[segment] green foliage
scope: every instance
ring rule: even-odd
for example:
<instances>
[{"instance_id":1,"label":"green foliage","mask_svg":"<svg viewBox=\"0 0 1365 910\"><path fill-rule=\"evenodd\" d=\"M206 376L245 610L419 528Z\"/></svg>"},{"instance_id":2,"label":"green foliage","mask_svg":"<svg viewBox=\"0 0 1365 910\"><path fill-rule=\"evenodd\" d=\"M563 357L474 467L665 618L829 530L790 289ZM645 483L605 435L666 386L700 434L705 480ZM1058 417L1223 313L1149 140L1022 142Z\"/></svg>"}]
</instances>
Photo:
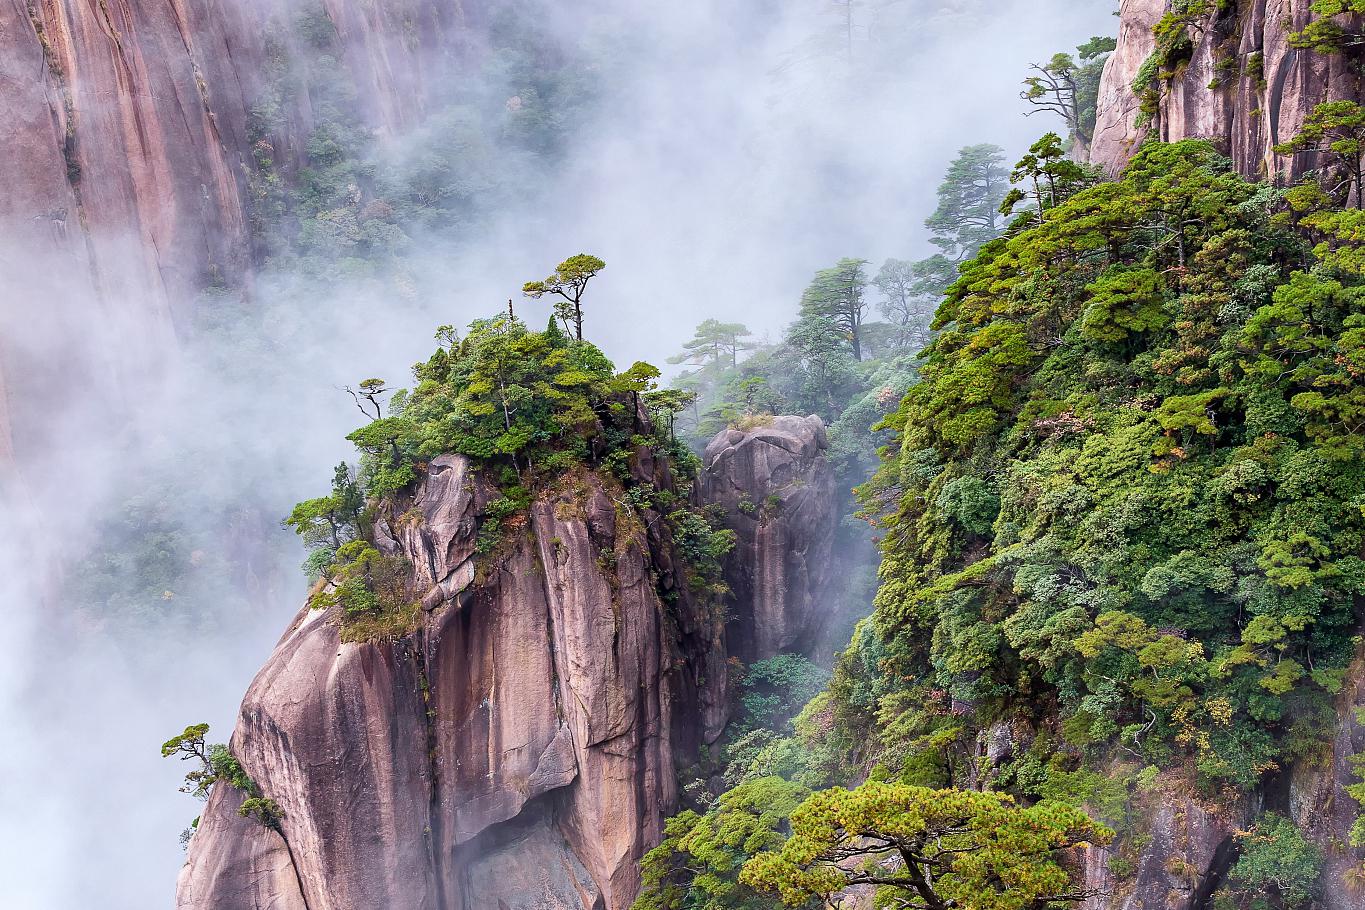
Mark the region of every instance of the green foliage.
<instances>
[{"instance_id":1,"label":"green foliage","mask_svg":"<svg viewBox=\"0 0 1365 910\"><path fill-rule=\"evenodd\" d=\"M1204 20L1210 13L1225 9L1229 0L1172 0L1167 10L1153 27L1155 49L1140 68L1132 84L1132 90L1140 101L1137 126L1146 126L1155 116L1164 85L1182 71L1191 59L1194 48L1194 32L1204 27Z\"/></svg>"},{"instance_id":2,"label":"green foliage","mask_svg":"<svg viewBox=\"0 0 1365 910\"><path fill-rule=\"evenodd\" d=\"M386 556L364 539L346 542L337 551L325 574L326 584L311 597L310 606L315 609L341 607L342 639L348 641L358 641L399 638L413 630L419 610L414 594L409 588L411 569L407 561L399 556Z\"/></svg>"},{"instance_id":3,"label":"green foliage","mask_svg":"<svg viewBox=\"0 0 1365 910\"><path fill-rule=\"evenodd\" d=\"M508 489L499 497L488 504L482 515L482 520L476 540L476 552L485 555L492 553L500 543L504 522L525 509L529 504L529 498L522 488L514 487Z\"/></svg>"},{"instance_id":4,"label":"green foliage","mask_svg":"<svg viewBox=\"0 0 1365 910\"><path fill-rule=\"evenodd\" d=\"M518 320L502 317L473 323L464 339L450 349L442 348L414 371L419 383L404 407L402 418L408 429L403 439L409 449L424 458L446 453L466 454L479 462L507 459L520 471L559 450L582 456L587 440L599 426L596 408L604 407L612 391L613 367L595 346L570 340L552 324L545 332L531 332Z\"/></svg>"},{"instance_id":5,"label":"green foliage","mask_svg":"<svg viewBox=\"0 0 1365 910\"><path fill-rule=\"evenodd\" d=\"M253 796L247 798L238 809L239 816L253 819L264 826L272 830L279 831L284 817L284 812L275 800L265 797Z\"/></svg>"},{"instance_id":6,"label":"green foliage","mask_svg":"<svg viewBox=\"0 0 1365 910\"><path fill-rule=\"evenodd\" d=\"M689 583L694 589L721 592L724 588L722 580L722 561L734 546L736 533L721 526L721 517L689 507L682 507L669 512L667 517L675 545L687 564Z\"/></svg>"},{"instance_id":7,"label":"green foliage","mask_svg":"<svg viewBox=\"0 0 1365 910\"><path fill-rule=\"evenodd\" d=\"M259 787L225 745L206 743L209 724L190 725L181 733L164 743L161 748L161 756L196 762L198 766L186 774L181 791L205 801L216 785L221 782L242 793L245 798L238 814L244 817L253 818L268 828L278 831L284 816L283 811L275 801L264 797ZM182 844L186 843L198 826L197 817L182 837Z\"/></svg>"},{"instance_id":8,"label":"green foliage","mask_svg":"<svg viewBox=\"0 0 1365 910\"><path fill-rule=\"evenodd\" d=\"M741 682L741 702L744 711L739 729L754 728L779 729L808 702L822 690L829 676L827 672L802 655L787 653L756 662L749 666Z\"/></svg>"},{"instance_id":9,"label":"green foliage","mask_svg":"<svg viewBox=\"0 0 1365 910\"><path fill-rule=\"evenodd\" d=\"M801 316L813 324L818 321L831 326L830 335L842 335L851 347L854 360L861 361L863 349L862 328L864 316L868 308L866 290L869 282L866 272L867 260L844 258L833 267L819 271L803 294L801 302Z\"/></svg>"},{"instance_id":10,"label":"green foliage","mask_svg":"<svg viewBox=\"0 0 1365 910\"><path fill-rule=\"evenodd\" d=\"M1088 168L1073 161L1067 153L1060 137L1055 133L1047 133L1032 145L1028 153L1019 161L1009 176L1015 186L1001 198L1000 211L1007 216L1021 213L1016 225L1031 221L1041 223L1043 213L1067 200L1081 190L1098 182L1100 173L1094 168Z\"/></svg>"},{"instance_id":11,"label":"green foliage","mask_svg":"<svg viewBox=\"0 0 1365 910\"><path fill-rule=\"evenodd\" d=\"M364 495L351 473L349 466L343 463L335 468L332 495L298 503L283 524L296 532L311 553L305 565L310 578L318 578L335 557L337 550L346 542L360 535L361 518L364 508Z\"/></svg>"},{"instance_id":12,"label":"green foliage","mask_svg":"<svg viewBox=\"0 0 1365 910\"><path fill-rule=\"evenodd\" d=\"M1090 295L1090 301L1081 320L1080 331L1083 337L1094 341L1121 342L1136 334L1161 328L1167 320L1164 279L1162 275L1150 269L1119 269L1105 273L1087 288Z\"/></svg>"},{"instance_id":13,"label":"green foliage","mask_svg":"<svg viewBox=\"0 0 1365 910\"><path fill-rule=\"evenodd\" d=\"M1046 111L1062 117L1066 123L1071 138L1086 146L1092 141L1097 112L1098 93L1105 63L1117 46L1117 41L1109 37L1095 37L1078 48L1076 57L1066 53L1055 54L1047 64L1033 64L1032 69L1038 74L1024 79L1025 90L1020 94L1021 99L1034 106L1035 111Z\"/></svg>"},{"instance_id":14,"label":"green foliage","mask_svg":"<svg viewBox=\"0 0 1365 910\"><path fill-rule=\"evenodd\" d=\"M1365 38L1359 31L1348 28L1351 20L1344 18L1365 13L1365 0L1314 0L1309 8L1315 17L1302 31L1290 33L1289 44L1296 48L1313 50L1324 53L1337 53L1357 48Z\"/></svg>"},{"instance_id":15,"label":"green foliage","mask_svg":"<svg viewBox=\"0 0 1365 910\"><path fill-rule=\"evenodd\" d=\"M1310 843L1296 825L1288 818L1273 812L1265 814L1250 830L1239 835L1240 856L1229 874L1228 886L1219 894L1230 899L1235 906L1249 910L1296 910L1310 906L1323 864L1322 852Z\"/></svg>"},{"instance_id":16,"label":"green foliage","mask_svg":"<svg viewBox=\"0 0 1365 910\"><path fill-rule=\"evenodd\" d=\"M792 834L779 849L762 853L744 864L742 883L780 896L785 906L793 907L828 898L854 884L876 885L885 899L901 901L903 906L931 908L961 906L982 910L1020 910L1053 902L1075 902L1085 898L1072 885L1070 873L1058 860L1058 853L1084 843L1108 843L1113 833L1070 806L1046 802L1019 808L1007 795L957 790L941 790L871 781L853 790L838 788L815 793L791 814Z\"/></svg>"},{"instance_id":17,"label":"green foliage","mask_svg":"<svg viewBox=\"0 0 1365 910\"><path fill-rule=\"evenodd\" d=\"M671 364L690 364L713 369L734 368L738 366L738 356L740 352L752 350L757 346L745 340L753 334L741 323L723 323L714 319L706 319L697 326L693 338L684 344L683 352L668 359Z\"/></svg>"},{"instance_id":18,"label":"green foliage","mask_svg":"<svg viewBox=\"0 0 1365 910\"><path fill-rule=\"evenodd\" d=\"M1205 142L1145 145L1121 179L1066 193L966 264L936 318L939 332L915 385L884 425L899 437L862 500L884 530L882 580L871 631L839 661L832 688L849 738L868 738L893 769L922 754L914 743L935 729L924 688L948 693L964 717L983 720L1054 704L1067 737L1095 761L1120 750L1157 766L1184 752L1206 786L1254 787L1266 772L1305 753L1315 735L1296 721L1328 706L1349 656L1362 574L1365 395L1365 300L1352 214L1307 205L1302 231L1293 231L1284 193L1244 180ZM1318 265L1302 268L1312 240Z\"/></svg>"},{"instance_id":19,"label":"green foliage","mask_svg":"<svg viewBox=\"0 0 1365 910\"><path fill-rule=\"evenodd\" d=\"M1282 156L1309 153L1326 156L1335 172L1335 180L1329 180L1326 191L1344 204L1353 201L1357 208L1365 206L1365 165L1361 162L1365 154L1365 107L1348 99L1319 103L1305 119L1298 133L1289 141L1275 146L1274 151Z\"/></svg>"},{"instance_id":20,"label":"green foliage","mask_svg":"<svg viewBox=\"0 0 1365 910\"><path fill-rule=\"evenodd\" d=\"M633 910L768 910L772 902L739 880L740 869L754 856L782 845L789 815L809 794L809 790L778 777L766 777L746 782L725 793L704 815L688 810L667 821L663 841L642 859L643 888Z\"/></svg>"},{"instance_id":21,"label":"green foliage","mask_svg":"<svg viewBox=\"0 0 1365 910\"><path fill-rule=\"evenodd\" d=\"M1000 235L1003 226L1000 222L999 209L1010 184L1002 149L990 144L964 146L950 164L937 190L938 205L934 213L926 219L925 226L930 232L930 241L948 262L957 263L973 258L982 247Z\"/></svg>"}]
</instances>

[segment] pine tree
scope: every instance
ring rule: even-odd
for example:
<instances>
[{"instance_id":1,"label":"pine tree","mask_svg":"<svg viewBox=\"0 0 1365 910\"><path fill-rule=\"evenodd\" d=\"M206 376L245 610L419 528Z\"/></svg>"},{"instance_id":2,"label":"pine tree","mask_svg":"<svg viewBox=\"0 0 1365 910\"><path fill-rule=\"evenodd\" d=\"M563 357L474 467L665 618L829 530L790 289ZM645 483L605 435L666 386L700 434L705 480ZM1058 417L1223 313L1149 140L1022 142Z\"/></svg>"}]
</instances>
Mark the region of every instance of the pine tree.
<instances>
[{"instance_id":1,"label":"pine tree","mask_svg":"<svg viewBox=\"0 0 1365 910\"><path fill-rule=\"evenodd\" d=\"M688 364L716 369L733 368L738 365L738 356L741 351L753 350L756 345L745 340L753 334L741 323L722 323L714 319L707 319L697 326L692 339L683 345L685 351L668 359L670 364Z\"/></svg>"},{"instance_id":2,"label":"pine tree","mask_svg":"<svg viewBox=\"0 0 1365 910\"><path fill-rule=\"evenodd\" d=\"M964 147L950 165L937 192L939 202L937 210L924 223L932 234L931 241L950 262L958 263L973 258L984 244L998 237L1003 227L1000 206L1009 188L1010 180L1002 149L989 143Z\"/></svg>"},{"instance_id":3,"label":"pine tree","mask_svg":"<svg viewBox=\"0 0 1365 910\"><path fill-rule=\"evenodd\" d=\"M866 272L867 260L843 258L834 267L819 271L802 297L801 311L802 317L822 317L838 329L851 346L855 360L862 360L861 328L867 310L866 289L869 283Z\"/></svg>"}]
</instances>

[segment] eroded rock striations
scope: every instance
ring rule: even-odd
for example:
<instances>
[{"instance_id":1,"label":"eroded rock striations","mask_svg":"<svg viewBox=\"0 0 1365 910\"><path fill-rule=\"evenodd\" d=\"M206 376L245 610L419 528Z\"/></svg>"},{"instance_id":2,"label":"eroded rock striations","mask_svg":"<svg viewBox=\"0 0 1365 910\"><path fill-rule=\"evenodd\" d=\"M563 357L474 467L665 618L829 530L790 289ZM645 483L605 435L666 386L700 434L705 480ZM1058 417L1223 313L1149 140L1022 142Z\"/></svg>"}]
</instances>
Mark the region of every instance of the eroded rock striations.
<instances>
[{"instance_id":1,"label":"eroded rock striations","mask_svg":"<svg viewBox=\"0 0 1365 910\"><path fill-rule=\"evenodd\" d=\"M727 719L728 663L719 605L690 591L666 520L654 510L627 505L616 482L582 468L539 495L492 555L476 554L480 512L496 493L461 456L434 459L411 495L385 506L374 533L379 549L408 559L421 608L415 632L393 642L345 642L337 609L302 609L247 693L230 746L248 773L283 811L280 833L236 814L243 795L226 785L215 788L180 876L178 906L187 910L347 910L358 907L401 907L416 910L626 909L639 889L639 858L660 839L663 819L677 804L676 767L721 734ZM714 460L703 490L731 486L779 502L772 520L793 522L777 539L809 560L827 557L833 507L815 502L829 486L819 420L778 419L773 430L740 435L728 457ZM798 639L818 604L806 587L828 571L811 564L794 574L790 561L764 574L786 580L747 616L766 617ZM631 462L637 481L672 488L669 464L642 448ZM773 545L753 551L760 561L788 555ZM783 595L799 606L799 616L780 616Z\"/></svg>"},{"instance_id":2,"label":"eroded rock striations","mask_svg":"<svg viewBox=\"0 0 1365 910\"><path fill-rule=\"evenodd\" d=\"M779 416L745 431L732 428L718 434L705 450L701 490L702 500L723 507L727 525L736 531L736 545L725 562L725 579L731 590L728 641L730 653L750 663L786 651L810 651L830 619L829 584L838 571L833 554L838 507L833 470L828 461L825 427L819 417Z\"/></svg>"},{"instance_id":3,"label":"eroded rock striations","mask_svg":"<svg viewBox=\"0 0 1365 910\"><path fill-rule=\"evenodd\" d=\"M1121 169L1142 139L1153 134L1165 142L1195 137L1215 140L1243 174L1254 177L1293 179L1318 164L1310 154L1289 158L1274 154L1273 147L1292 138L1315 106L1323 101L1360 96L1360 81L1352 62L1339 54L1325 54L1291 47L1288 37L1311 22L1310 0L1241 0L1216 4L1191 27L1192 50L1162 85L1155 113L1150 119L1140 112L1140 101L1132 85L1155 48L1153 28L1170 7L1168 0L1121 0L1119 46L1106 67L1098 101L1097 122L1089 159L1114 173Z\"/></svg>"},{"instance_id":4,"label":"eroded rock striations","mask_svg":"<svg viewBox=\"0 0 1365 910\"><path fill-rule=\"evenodd\" d=\"M176 335L197 292L210 284L249 285L254 250L251 223L257 153L263 149L286 174L302 164L315 117L306 91L291 91L266 136L248 126L268 82L290 56L291 26L305 10L289 0L100 0L4 0L0 5L0 154L6 173L0 184L1 295L36 304L17 308L25 323L0 327L0 365L20 388L0 389L13 407L0 406L0 439L12 435L31 451L43 451L51 373L46 352L80 345L90 333L89 369L105 383L105 369L155 369L176 350ZM418 123L433 89L473 57L480 31L478 6L425 0L364 4L329 1L322 7L335 26L342 63L366 99L369 126L383 134ZM137 348L115 363L100 347L112 335Z\"/></svg>"}]
</instances>

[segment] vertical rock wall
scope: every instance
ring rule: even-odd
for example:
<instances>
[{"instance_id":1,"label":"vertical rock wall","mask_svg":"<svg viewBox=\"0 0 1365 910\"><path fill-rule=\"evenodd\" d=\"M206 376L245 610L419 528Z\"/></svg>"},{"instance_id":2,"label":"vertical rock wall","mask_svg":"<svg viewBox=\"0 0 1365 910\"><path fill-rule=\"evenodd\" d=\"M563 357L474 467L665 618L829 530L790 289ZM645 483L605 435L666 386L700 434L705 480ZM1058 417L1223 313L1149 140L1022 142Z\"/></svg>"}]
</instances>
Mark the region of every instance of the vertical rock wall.
<instances>
[{"instance_id":1,"label":"vertical rock wall","mask_svg":"<svg viewBox=\"0 0 1365 910\"><path fill-rule=\"evenodd\" d=\"M839 517L833 470L826 457L828 444L823 423L818 417L778 416L748 430L728 429L717 435L705 450L700 498L723 508L727 525L736 531L736 546L726 559L725 578L731 592L727 630L729 653L747 662L765 659L781 652L812 649L832 617L831 582L840 572L834 552L834 537Z\"/></svg>"},{"instance_id":2,"label":"vertical rock wall","mask_svg":"<svg viewBox=\"0 0 1365 910\"><path fill-rule=\"evenodd\" d=\"M1194 45L1192 57L1163 88L1156 116L1149 122L1139 122L1139 102L1131 86L1155 46L1152 29L1169 8L1169 0L1121 0L1119 46L1106 67L1099 96L1095 137L1089 158L1113 173L1121 169L1142 139L1152 134L1166 142L1196 137L1215 140L1245 176L1292 180L1317 164L1313 156L1277 157L1272 148L1294 136L1313 107L1324 101L1360 97L1361 83L1356 67L1348 57L1295 49L1289 45L1289 34L1300 30L1312 19L1309 0L1233 0L1203 17L1192 29Z\"/></svg>"},{"instance_id":3,"label":"vertical rock wall","mask_svg":"<svg viewBox=\"0 0 1365 910\"><path fill-rule=\"evenodd\" d=\"M247 119L271 73L272 54L291 39L293 21L311 5L291 0L0 0L0 158L6 169L0 188L0 368L10 376L10 416L0 409L0 439L13 434L21 450L44 451L44 421L59 387L95 383L116 387L140 376L154 377L174 349L195 294L209 283L249 284L253 255L250 218L253 159ZM431 96L479 51L479 24L460 1L402 0L378 4L331 1L324 7L335 22L344 60L376 130L392 134L418 122ZM286 170L301 163L313 116L303 92L282 113L282 135L271 137L277 163Z\"/></svg>"},{"instance_id":4,"label":"vertical rock wall","mask_svg":"<svg viewBox=\"0 0 1365 910\"><path fill-rule=\"evenodd\" d=\"M416 910L627 910L639 889L639 859L661 838L663 819L677 807L676 768L722 734L729 713L727 642L742 643L750 659L791 647L819 626L837 513L821 423L815 418L778 418L769 427L718 439L698 491L753 525L737 529L757 583L738 593L729 629L721 605L690 590L666 521L657 512L628 505L616 482L580 468L540 495L525 515L510 523L495 553L476 554L479 513L495 494L461 456L434 459L412 495L388 506L376 526L376 546L408 560L420 609L415 631L393 642L344 642L337 608L301 611L246 695L230 746L249 774L285 812L278 833L236 814L243 796L225 784L215 788L179 879L178 906L186 910L350 910L357 907L401 907ZM631 463L637 481L671 488L668 464L641 448ZM739 508L741 490L769 511L761 520Z\"/></svg>"},{"instance_id":5,"label":"vertical rock wall","mask_svg":"<svg viewBox=\"0 0 1365 910\"><path fill-rule=\"evenodd\" d=\"M618 508L609 486L586 470L540 498L495 556L475 562L475 513L490 495L459 457L437 459L413 498L381 521L381 545L410 559L424 605L416 633L391 643L342 642L335 611L303 611L247 693L231 747L249 773L285 811L281 835L231 817L241 797L229 787L217 787L181 877L178 906L222 910L266 905L313 910L388 907L441 910L628 907L639 887L638 863L677 800L673 757L717 736L725 719L725 667L710 660L720 641L708 604L693 600L672 564L671 545L659 515ZM279 870L287 853L299 882ZM679 648L688 641L707 643L702 649Z\"/></svg>"}]
</instances>

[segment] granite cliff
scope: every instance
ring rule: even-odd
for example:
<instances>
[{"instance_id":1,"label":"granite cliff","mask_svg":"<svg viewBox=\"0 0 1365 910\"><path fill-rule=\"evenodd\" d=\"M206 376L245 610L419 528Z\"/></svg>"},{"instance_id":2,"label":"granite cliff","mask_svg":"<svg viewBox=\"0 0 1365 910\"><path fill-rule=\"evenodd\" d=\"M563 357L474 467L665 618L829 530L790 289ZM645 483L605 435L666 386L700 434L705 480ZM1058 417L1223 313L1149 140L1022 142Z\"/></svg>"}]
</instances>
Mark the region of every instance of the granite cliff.
<instances>
[{"instance_id":1,"label":"granite cliff","mask_svg":"<svg viewBox=\"0 0 1365 910\"><path fill-rule=\"evenodd\" d=\"M1245 175L1275 180L1292 180L1317 164L1309 154L1291 158L1275 154L1273 147L1292 138L1315 106L1323 101L1360 98L1359 66L1349 53L1331 54L1293 47L1289 39L1315 19L1308 0L1246 0L1201 4L1208 9L1193 15L1185 29L1189 40L1175 51L1165 76L1156 80L1156 96L1146 111L1134 85L1158 46L1153 30L1169 11L1202 7L1197 3L1172 4L1167 0L1121 0L1118 48L1107 64L1100 91L1090 160L1116 173L1143 139L1153 135L1166 142L1195 137L1214 140Z\"/></svg>"},{"instance_id":2,"label":"granite cliff","mask_svg":"<svg viewBox=\"0 0 1365 910\"><path fill-rule=\"evenodd\" d=\"M245 796L227 785L214 788L180 877L178 907L222 910L268 906L282 910L367 907L625 910L639 889L639 858L660 839L663 818L679 804L675 770L723 732L729 709L727 635L751 659L806 639L820 623L816 586L823 585L834 522L829 474L819 419L778 418L771 427L724 434L713 443L700 492L741 489L769 510L758 535L742 528L737 558L756 560L751 575L776 581L741 592L728 630L715 597L690 590L669 524L651 508L628 504L613 479L582 468L543 490L492 555L476 553L480 512L495 493L459 455L434 459L412 492L385 503L375 529L376 545L412 565L411 589L421 605L413 631L393 641L348 641L336 609L302 609L247 693L230 747L248 773L284 813L277 831L236 813ZM675 486L668 462L641 447L632 460L631 475L660 489Z\"/></svg>"},{"instance_id":3,"label":"granite cliff","mask_svg":"<svg viewBox=\"0 0 1365 910\"><path fill-rule=\"evenodd\" d=\"M91 340L90 373L145 371L151 375L174 354L195 294L209 285L249 287L258 250L251 223L258 146L268 148L273 167L288 175L304 164L314 117L306 88L290 92L266 134L252 127L252 113L295 31L289 28L304 8L290 0L182 0L83 2L76 0L8 0L0 5L0 157L7 169L0 187L0 234L6 238L0 293L23 301L62 300L63 306L23 308L25 323L0 332L0 454L5 459L11 436L32 452L45 445L43 415L51 404L51 368L45 344L82 345L94 326L103 336L118 331L132 352L117 358ZM463 4L413 0L375 5L330 1L317 7L335 29L340 64L356 86L363 86L366 124L380 134L398 132L421 121L433 88L460 74L479 54L480 19Z\"/></svg>"},{"instance_id":4,"label":"granite cliff","mask_svg":"<svg viewBox=\"0 0 1365 910\"><path fill-rule=\"evenodd\" d=\"M724 507L727 525L737 533L737 544L726 559L725 576L730 592L729 653L751 662L785 651L811 651L830 618L826 596L838 569L833 558L834 530L839 518L833 470L826 457L828 445L823 424L817 417L781 416L747 431L732 428L718 434L705 450L705 469L699 481L702 500Z\"/></svg>"}]
</instances>

